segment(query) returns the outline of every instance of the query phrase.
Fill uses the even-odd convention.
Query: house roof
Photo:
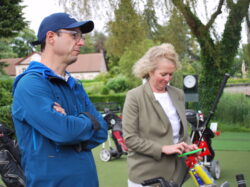
[[[15,64],[17,65],[21,65],[19,64],[24,65],[29,65],[29,63],[33,60],[38,60],[33,58],[35,55],[37,59],[39,55],[39,60],[41,56],[41,53],[39,52],[33,52],[27,56],[23,58]]]
[[[78,55],[77,61],[69,66],[67,69],[68,72],[73,73],[78,73],[97,72],[105,72],[108,70],[107,69],[103,53],[92,53],[88,54],[82,54]],[[36,58],[40,58],[41,54],[42,53],[36,52],[32,53],[26,57],[22,58],[8,59],[0,59],[0,62],[5,61],[9,66],[5,68],[4,68],[6,73],[11,76],[15,76],[16,75],[16,71],[15,66],[23,65],[27,65],[33,60],[39,60]]]
[[[23,58],[11,58],[7,59],[0,59],[0,63],[5,63],[9,66],[7,66],[3,68],[6,74],[8,74],[10,76],[15,76],[16,74],[15,65],[16,67],[16,64]]]
[[[92,53],[88,54],[82,54],[78,55],[78,58],[76,62],[70,65],[67,69],[70,73],[88,72],[100,72],[107,71],[107,70],[103,54],[101,53]]]

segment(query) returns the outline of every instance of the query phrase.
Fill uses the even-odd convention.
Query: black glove
[[[91,119],[93,126],[94,130],[99,130],[100,129],[100,125],[98,121],[89,113],[87,112],[83,112],[83,114],[84,114],[89,118]]]

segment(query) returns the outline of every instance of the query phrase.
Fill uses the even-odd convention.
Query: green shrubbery
[[[11,111],[12,95],[12,91],[13,79],[7,78],[1,78],[0,81],[0,123],[7,125],[7,126],[12,128],[13,126],[13,124],[11,116]]]
[[[13,80],[11,79],[7,79],[3,78],[5,79],[0,79],[0,106],[10,105],[8,104],[12,103],[12,90]]]
[[[246,79],[241,78],[233,79],[235,78],[230,78],[227,82],[227,84],[242,84],[246,83],[250,84],[250,78],[244,78]]]
[[[215,113],[215,120],[217,120],[229,125],[236,127],[246,128],[250,128],[250,98],[243,94],[234,94],[224,93],[219,102],[217,109]]]
[[[1,106],[0,109],[0,123],[5,125],[9,128],[13,129],[14,125],[13,127],[13,123],[11,113],[11,105],[7,105],[5,106]]]
[[[228,129],[250,129],[250,97],[248,97],[243,94],[234,94],[224,93],[220,100],[213,119],[223,124],[223,128]],[[84,86],[87,91],[92,102],[95,104],[101,103],[101,105],[105,106],[105,103],[116,103],[116,105],[122,109],[125,99],[127,90],[130,89],[130,85],[129,80],[125,77],[121,76],[114,79],[108,79],[106,86],[104,81],[83,81]],[[5,124],[10,127],[13,127],[13,123],[11,117],[12,90],[13,79],[1,79],[0,84],[0,123]],[[182,74],[181,73],[176,77],[175,86],[182,87],[182,83],[177,81],[181,79]],[[228,125],[231,128],[227,128]]]
[[[101,95],[91,95],[89,96],[92,102],[95,103],[117,103],[121,106],[123,106],[125,99],[125,97],[126,95],[122,93],[123,94],[117,94]]]
[[[114,91],[115,93],[119,93],[123,92],[132,88],[132,87],[128,78],[123,75],[120,75],[114,78],[110,79],[109,79],[106,85],[107,88]]]

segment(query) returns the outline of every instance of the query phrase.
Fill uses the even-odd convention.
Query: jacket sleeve
[[[150,156],[157,160],[160,160],[162,155],[161,151],[162,145],[155,141],[150,140],[150,138],[142,137],[140,137],[140,128],[142,128],[143,127],[139,127],[139,104],[136,95],[136,93],[128,92],[125,102],[123,110],[123,118],[122,122],[123,126],[123,132],[125,140],[125,142],[128,148],[133,151],[145,155]]]
[[[54,102],[53,93],[51,93],[51,89],[48,85],[47,80],[36,74],[30,74],[23,77],[18,83],[14,93],[14,101],[12,107],[13,117],[20,121],[25,125],[26,124],[31,126],[44,136],[59,144],[75,144],[84,141],[90,140],[95,135],[95,131],[92,124],[91,120],[85,115],[74,116],[72,115],[65,115],[58,112],[53,109]]]
[[[86,111],[92,115],[99,123],[99,129],[95,131],[92,137],[88,140],[87,141],[85,145],[85,149],[92,149],[102,143],[106,141],[107,137],[108,130],[108,126],[106,122],[103,118],[100,112],[97,111],[95,107],[90,100],[85,91],[84,90],[85,98]]]

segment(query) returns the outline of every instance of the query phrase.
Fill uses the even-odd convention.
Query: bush
[[[222,122],[229,124],[234,124],[235,126],[239,126],[243,127],[250,128],[250,98],[245,96],[244,94],[234,94],[224,93],[220,100],[219,104],[218,105],[217,110],[215,113],[215,119]]]
[[[89,95],[100,93],[101,93],[102,90],[104,86],[104,83],[101,81],[95,81],[91,80],[93,81],[83,81],[83,86],[86,91]]]
[[[6,105],[8,106],[4,106],[0,107],[0,123],[5,125],[9,128],[14,129],[14,127],[11,114],[11,105]]]
[[[249,79],[245,78],[246,79],[240,78],[236,78],[238,79],[233,78],[229,78],[229,81],[228,79],[227,84],[239,84],[250,83],[250,79],[248,78]]]
[[[92,81],[101,81],[105,82],[111,77],[110,73],[106,72],[102,72],[104,73],[101,73],[95,77],[96,78]]]
[[[122,75],[118,75],[118,76],[113,78],[109,80],[108,81],[106,85],[106,87],[112,90],[116,93],[123,92],[130,89],[131,88],[131,84],[129,82],[128,78],[126,78],[126,77]]]
[[[89,96],[90,100],[95,104],[100,103],[104,103],[105,106],[105,103],[117,103],[122,110],[123,104],[124,104],[126,95],[124,94],[110,94],[108,95],[93,95]],[[101,108],[100,110],[102,110]]]
[[[106,86],[104,86],[101,92],[102,95],[108,95],[110,91],[108,87]]]
[[[10,105],[12,102],[12,90],[13,80],[11,79],[0,79],[0,106]]]

